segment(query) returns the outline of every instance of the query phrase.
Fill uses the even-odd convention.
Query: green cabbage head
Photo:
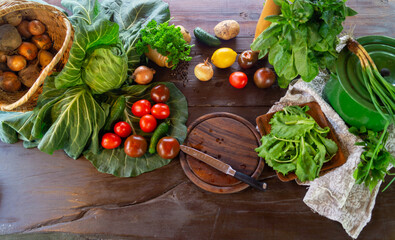
[[[106,92],[110,90],[119,88],[123,84],[127,77],[127,71],[128,67],[127,62],[128,60],[123,45],[119,43],[119,44],[108,46],[101,46],[95,49],[89,53],[82,66],[82,79],[92,90],[93,94],[100,94]]]

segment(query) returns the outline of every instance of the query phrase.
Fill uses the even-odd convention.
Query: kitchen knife
[[[207,164],[224,173],[234,177],[239,180],[243,182],[248,184],[253,187],[260,190],[264,190],[267,188],[267,184],[263,182],[260,182],[250,176],[243,173],[235,170],[229,165],[213,157],[193,148],[183,145],[179,146],[183,152]]]

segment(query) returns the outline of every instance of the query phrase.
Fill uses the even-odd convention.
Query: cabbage
[[[122,44],[119,44],[111,46],[105,46],[99,47],[93,50],[87,57],[84,62],[82,66],[82,80],[92,89],[92,93],[96,94],[100,94],[106,92],[110,90],[119,88],[123,84],[127,77],[128,61],[124,48]]]

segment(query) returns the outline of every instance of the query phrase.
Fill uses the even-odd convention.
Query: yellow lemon
[[[237,56],[237,53],[233,50],[230,48],[218,48],[213,54],[211,58],[212,63],[217,67],[220,68],[227,68],[231,66],[235,61]]]

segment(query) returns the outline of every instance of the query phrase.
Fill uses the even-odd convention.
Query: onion
[[[54,56],[53,54],[47,51],[43,50],[41,50],[38,55],[39,62],[42,67],[46,67],[52,60]]]
[[[36,58],[37,56],[38,50],[36,46],[32,43],[28,42],[23,42],[18,49],[18,53],[23,56],[28,60],[32,60]]]
[[[29,66],[22,70],[18,72],[18,74],[23,85],[30,88],[35,82],[40,75],[40,68],[36,65],[38,65],[38,61],[36,59],[36,63],[30,64]]]
[[[206,59],[204,63],[199,63],[199,64],[195,66],[194,73],[197,78],[201,81],[206,81],[210,80],[213,76],[213,70],[212,66],[208,61],[208,59]]]
[[[155,70],[151,68],[144,66],[138,66],[140,67],[136,68],[132,76],[132,77],[137,84],[145,85],[151,82],[155,73]]]
[[[0,51],[0,63],[3,63],[7,61],[7,56],[6,52],[2,51]]]
[[[25,68],[27,63],[25,58],[22,56],[18,55],[14,55],[12,56],[8,56],[7,59],[7,66],[13,71],[19,71]]]
[[[42,35],[45,31],[45,25],[39,21],[38,20],[34,20],[30,22],[29,21],[28,28],[29,32],[33,35]]]
[[[29,38],[33,35],[29,32],[28,28],[29,22],[30,21],[24,20],[17,26],[17,29],[20,35],[25,38]]]
[[[1,79],[0,85],[1,87],[4,91],[13,92],[18,91],[21,87],[21,83],[18,79],[18,76],[15,74],[11,72],[4,72],[0,79]]]
[[[43,50],[47,50],[51,48],[52,44],[50,37],[46,34],[42,34],[42,35],[33,36],[32,39],[32,41],[38,48]]]

